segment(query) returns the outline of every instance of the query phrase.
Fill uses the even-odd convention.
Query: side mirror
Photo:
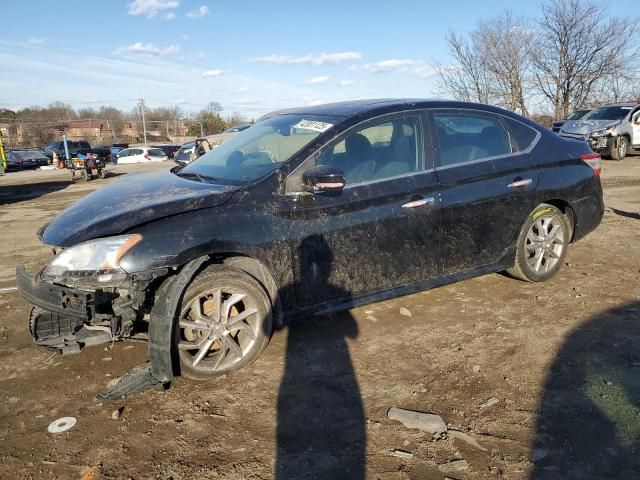
[[[330,192],[336,194],[342,193],[345,185],[345,177],[343,172],[339,169],[335,167],[326,165],[319,165],[305,172],[302,177],[303,184],[311,191],[315,193],[324,192]]]

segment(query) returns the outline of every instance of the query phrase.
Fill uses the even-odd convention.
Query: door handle
[[[532,179],[521,179],[523,180],[518,180],[508,184],[508,188],[520,188],[528,186],[533,183]]]
[[[402,208],[416,208],[435,203],[435,198],[433,197],[427,197],[412,201],[402,205]]]

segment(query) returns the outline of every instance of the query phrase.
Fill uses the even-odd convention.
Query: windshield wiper
[[[181,171],[177,172],[177,176],[188,178],[197,178],[200,182],[205,183],[216,180],[216,178],[211,176],[201,174],[194,172],[182,172]]]

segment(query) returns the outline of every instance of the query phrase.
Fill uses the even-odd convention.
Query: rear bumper
[[[62,316],[74,318],[80,320],[88,321],[95,316],[95,293],[81,291],[58,285],[44,281],[39,274],[34,277],[30,276],[21,266],[16,269],[16,275],[17,287],[20,294],[31,304]]]
[[[577,241],[596,229],[600,224],[604,214],[604,205],[601,187],[599,187],[599,195],[596,194],[579,200],[575,202],[571,205],[573,209],[576,223],[575,226],[573,241]]]

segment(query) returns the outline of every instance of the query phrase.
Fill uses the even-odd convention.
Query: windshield
[[[592,111],[583,118],[585,120],[621,120],[628,114],[632,107],[628,106],[610,106],[606,107],[601,107],[596,109]]]
[[[297,152],[341,120],[335,117],[315,115],[295,115],[291,114],[272,117],[243,131],[233,138],[207,153],[188,166],[179,171],[180,176],[211,177],[225,181],[242,183],[253,181],[273,171],[289,159]]]
[[[590,110],[580,110],[571,114],[567,119],[570,120],[576,120],[580,119],[586,115],[589,111]]]
[[[35,150],[30,150],[32,151],[16,151],[12,152],[15,157],[21,159],[25,159],[40,158],[44,156],[44,154],[40,152]]]

